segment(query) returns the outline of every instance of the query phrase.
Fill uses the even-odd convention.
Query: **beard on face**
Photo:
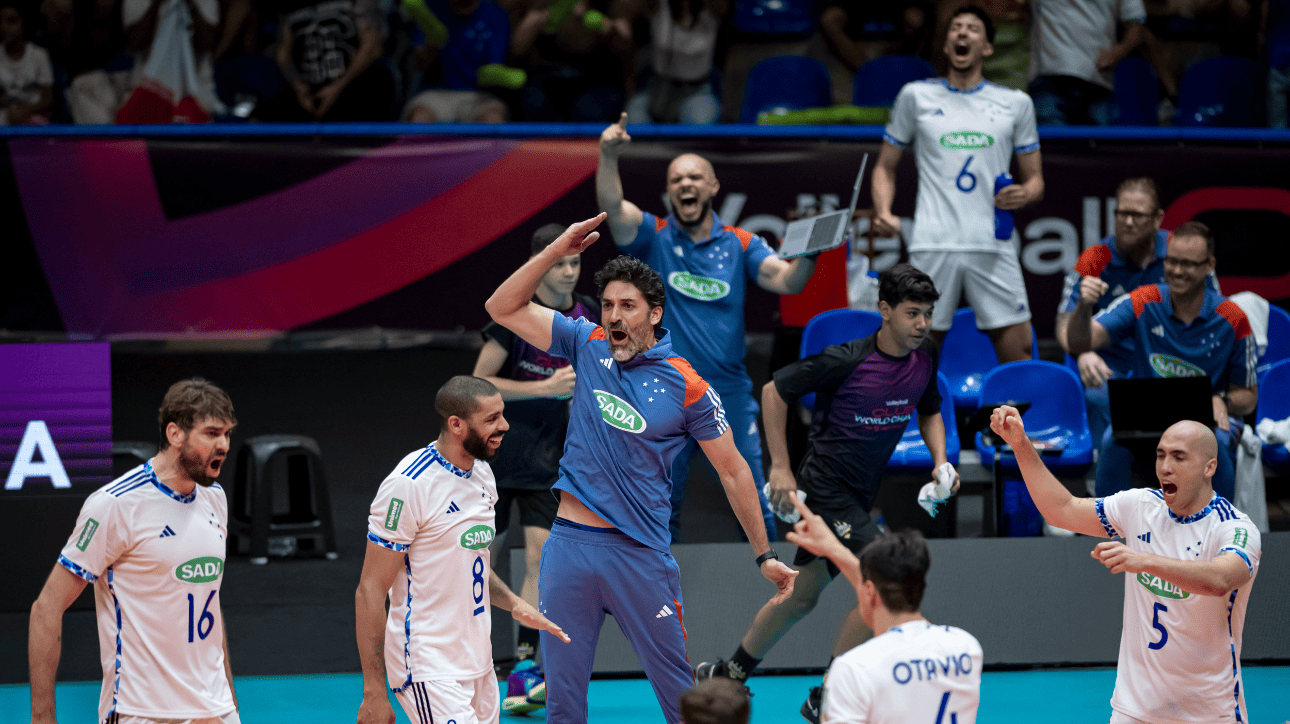
[[[222,464],[223,458],[216,470],[216,474],[213,478],[208,472],[209,463],[218,456],[214,454],[209,458],[204,460],[186,445],[179,452],[179,465],[186,475],[196,483],[204,487],[210,487],[215,481],[218,476],[218,472]]]
[[[702,224],[704,220],[708,218],[711,213],[711,207],[712,201],[710,199],[700,204],[700,213],[691,221],[683,220],[679,213],[679,204],[674,205],[674,216],[679,224],[684,228],[690,228]]]
[[[653,344],[647,344],[647,340],[652,336],[652,326],[647,323],[639,329],[633,331],[626,323],[619,322],[608,325],[606,329],[609,339],[609,345],[614,358],[620,362],[626,362],[638,354],[648,349]],[[619,343],[615,341],[615,332],[620,332],[626,335],[625,340]]]
[[[500,451],[500,447],[496,450],[490,450],[488,446],[488,441],[473,428],[469,428],[466,436],[462,444],[465,451],[474,458],[478,460],[489,461],[495,458]]]

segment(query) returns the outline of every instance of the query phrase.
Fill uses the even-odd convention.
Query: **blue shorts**
[[[606,614],[611,614],[632,646],[652,686],[668,724],[680,723],[679,697],[695,683],[686,653],[679,568],[671,554],[649,548],[616,530],[573,527],[558,518],[542,551],[539,610],[573,640],[567,644],[545,631],[540,632],[546,685],[546,720],[553,724],[584,724],[587,720],[587,693],[598,637]]]

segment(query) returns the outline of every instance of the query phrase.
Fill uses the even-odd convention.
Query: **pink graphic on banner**
[[[306,182],[238,204],[180,219],[167,219],[158,193],[144,141],[74,141],[10,140],[13,167],[33,237],[67,330],[96,336],[129,333],[210,333],[289,329],[359,305],[414,282],[477,250],[547,206],[594,173],[598,149],[593,141],[398,140]]]

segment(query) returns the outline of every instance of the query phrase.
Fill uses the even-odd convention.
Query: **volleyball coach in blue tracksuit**
[[[552,491],[561,499],[555,523],[542,553],[538,609],[561,624],[573,643],[542,640],[547,686],[547,721],[556,724],[582,724],[587,718],[586,696],[598,635],[606,613],[612,614],[635,650],[669,724],[680,722],[679,697],[694,681],[687,659],[678,566],[669,551],[670,466],[689,435],[696,439],[718,473],[731,504],[753,548],[756,566],[779,590],[772,602],[787,599],[796,574],[770,549],[751,472],[735,444],[717,395],[685,360],[672,354],[669,332],[658,326],[663,314],[664,290],[661,278],[646,263],[625,256],[613,260],[596,274],[602,305],[602,326],[558,315],[530,301],[542,276],[563,256],[581,252],[600,236],[594,229],[606,215],[575,224],[505,281],[485,304],[493,319],[535,346],[571,360],[577,376],[559,478]]]

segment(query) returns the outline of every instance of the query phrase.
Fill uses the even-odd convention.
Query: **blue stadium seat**
[[[1179,86],[1179,106],[1174,125],[1185,126],[1253,127],[1262,125],[1266,88],[1264,68],[1258,61],[1233,56],[1219,56],[1194,63],[1185,71]]]
[[[780,36],[809,36],[815,31],[817,18],[814,0],[736,0],[733,17],[735,28],[744,33],[757,35]]]
[[[887,466],[888,475],[925,475],[930,476],[933,470],[933,462],[929,451],[921,436],[918,425],[916,412],[911,419]],[[955,409],[948,381],[944,375],[938,371],[937,376],[937,385],[942,398],[941,411],[946,433],[946,452],[948,461],[953,465],[958,466],[961,449],[961,443],[955,421]]]
[[[940,371],[944,373],[949,381],[956,408],[960,414],[969,414],[980,407],[980,390],[984,374],[1000,364],[992,343],[987,334],[977,329],[974,311],[969,307],[956,311],[952,327],[946,335],[940,360]],[[1039,359],[1037,338],[1032,327],[1032,359]]]
[[[1032,360],[1008,363],[997,367],[985,374],[981,387],[981,404],[986,405],[1017,401],[1030,401],[1031,407],[1022,415],[1026,431],[1032,441],[1043,441],[1060,449],[1060,454],[1043,454],[1045,465],[1057,475],[1082,476],[1093,462],[1093,442],[1089,431],[1082,387],[1077,375],[1065,366],[1049,362]],[[994,447],[984,443],[979,431],[974,442],[986,469],[993,469]],[[1009,453],[1000,458],[1002,467],[1009,471],[1017,471],[1016,459]]]
[[[1159,126],[1157,111],[1159,100],[1159,79],[1148,62],[1135,56],[1129,56],[1122,59],[1117,65],[1114,77],[1114,90],[1115,124],[1123,126]]]
[[[1290,359],[1290,313],[1283,309],[1274,304],[1269,305],[1268,338],[1267,348],[1259,359],[1257,369],[1261,386],[1262,378],[1273,364],[1283,360]],[[1260,398],[1264,397],[1260,391]]]
[[[832,106],[831,84],[828,71],[824,64],[814,59],[797,56],[780,56],[761,61],[753,67],[745,84],[744,95],[739,122],[744,123],[756,123],[759,113],[777,109],[792,110]]]
[[[881,107],[892,107],[901,88],[909,82],[938,76],[935,67],[925,60],[916,56],[898,55],[889,55],[877,58],[864,64],[856,73],[853,95],[853,103],[858,106]]]
[[[881,325],[881,316],[875,312],[849,309],[837,309],[823,312],[810,319],[804,329],[799,348],[800,357],[804,358],[818,352],[831,345],[841,344],[873,334]],[[808,410],[814,407],[814,393],[801,397],[801,402]]]
[[[1282,360],[1273,364],[1261,378],[1257,414],[1260,422],[1266,419],[1277,421],[1290,418],[1290,360]],[[1272,444],[1264,443],[1262,456],[1265,465],[1278,475],[1290,475],[1290,448],[1285,444]]]

